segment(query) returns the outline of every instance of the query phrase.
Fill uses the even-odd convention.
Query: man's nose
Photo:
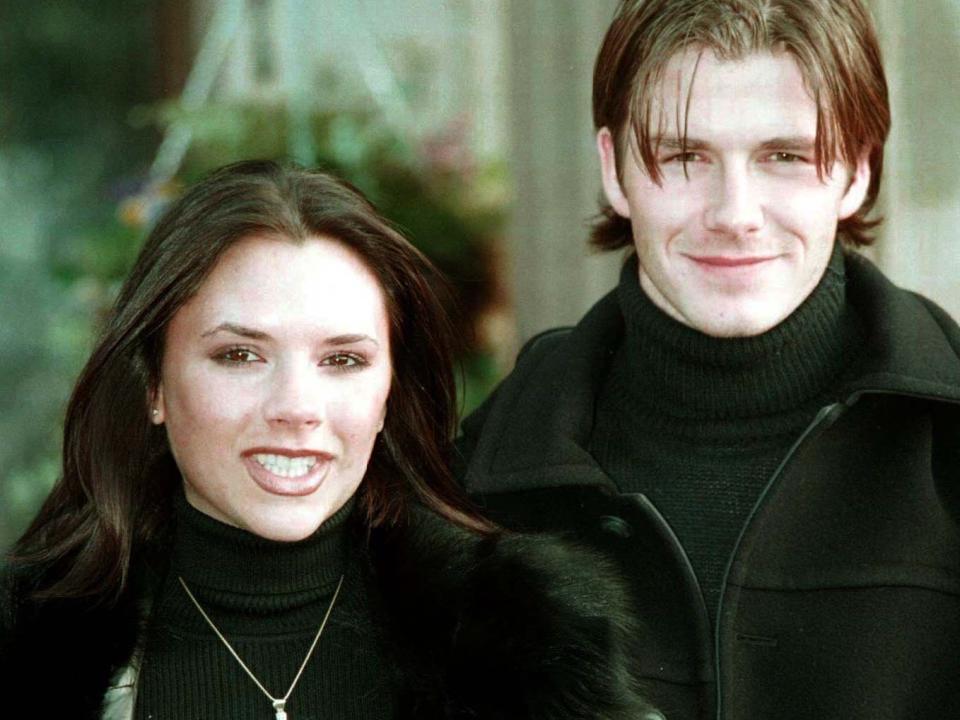
[[[323,421],[324,405],[321,379],[319,369],[312,363],[291,364],[276,369],[264,407],[266,419],[272,425],[291,428],[298,428],[318,426]]]
[[[762,197],[758,184],[751,176],[748,168],[739,166],[724,168],[720,174],[706,211],[705,224],[708,229],[721,234],[740,237],[756,231],[763,227],[765,221]]]

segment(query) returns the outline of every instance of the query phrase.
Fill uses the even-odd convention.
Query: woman
[[[450,336],[431,267],[353,188],[327,175],[259,161],[225,166],[185,194],[155,226],[118,298],[114,312],[75,388],[66,417],[62,478],[15,549],[0,598],[0,682],[7,711],[71,718],[393,718],[636,717],[642,707],[628,672],[630,626],[623,589],[600,559],[553,540],[502,535],[472,511],[449,475],[448,456],[456,414]]]

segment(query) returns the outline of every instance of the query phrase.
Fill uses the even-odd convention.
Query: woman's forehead
[[[383,292],[376,277],[357,254],[339,241],[324,237],[315,237],[296,242],[269,236],[253,236],[236,242],[222,255],[196,293],[178,312],[172,322],[185,321],[211,327],[226,323],[252,328],[275,334],[290,328],[322,330],[336,333],[364,334],[377,338],[385,336],[387,326]]]

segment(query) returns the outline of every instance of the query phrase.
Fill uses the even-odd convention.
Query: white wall
[[[886,153],[881,210],[886,219],[874,254],[882,268],[898,283],[930,296],[956,317],[960,318],[960,139],[960,0],[872,1],[882,40],[892,99],[893,127]]]
[[[531,0],[511,3],[507,14],[511,122],[509,140],[509,157],[515,177],[515,206],[507,248],[519,342],[540,330],[556,325],[576,323],[593,302],[616,283],[619,255],[597,255],[587,250],[588,221],[597,212],[600,187],[591,112],[592,71],[597,49],[616,8],[615,0]]]

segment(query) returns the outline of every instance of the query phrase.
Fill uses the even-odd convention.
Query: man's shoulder
[[[537,334],[525,343],[519,352],[513,369],[499,384],[482,403],[461,421],[461,431],[455,443],[454,465],[455,475],[463,480],[466,474],[468,464],[473,458],[482,435],[493,431],[492,425],[502,429],[506,424],[506,420],[514,415],[513,409],[525,393],[538,391],[543,378],[555,377],[559,373],[556,368],[544,371],[544,366],[548,367],[562,357],[563,347],[568,341],[573,328],[568,326],[550,329]]]
[[[919,293],[899,287],[867,259],[855,254],[847,257],[848,297],[865,325],[868,343],[863,354],[863,375],[856,383],[860,389],[872,389],[956,400],[960,399],[960,325],[934,301]]]
[[[558,373],[565,357],[569,356],[571,343],[575,340],[572,336],[575,326],[561,326],[543,331],[530,338],[519,350],[513,368],[501,382],[489,399],[499,399],[502,403],[508,396],[514,399],[532,384],[536,385],[543,381],[548,381]]]
[[[481,436],[528,434],[548,425],[558,430],[550,421],[562,416],[575,423],[592,403],[592,398],[603,378],[606,367],[621,339],[623,320],[614,291],[599,300],[576,326],[557,327],[536,334],[525,343],[518,355],[514,368],[483,403],[463,421],[456,460],[460,476],[467,460],[473,456]]]
[[[575,326],[569,325],[551,328],[540,332],[531,337],[521,348],[517,356],[517,365],[526,358],[540,357],[560,348],[573,330]]]
[[[576,325],[560,326],[541,331],[526,341],[519,351],[514,368],[504,379],[488,400],[497,399],[502,401],[505,396],[513,396],[536,389],[543,385],[549,386],[548,393],[561,375],[567,381],[581,385],[590,381],[591,370],[597,366],[593,361],[595,355],[610,356],[620,339],[622,326],[622,316],[613,291],[599,300]]]
[[[926,312],[935,322],[952,348],[957,354],[958,360],[960,360],[960,325],[957,320],[933,300],[918,292],[907,291],[921,304]]]

